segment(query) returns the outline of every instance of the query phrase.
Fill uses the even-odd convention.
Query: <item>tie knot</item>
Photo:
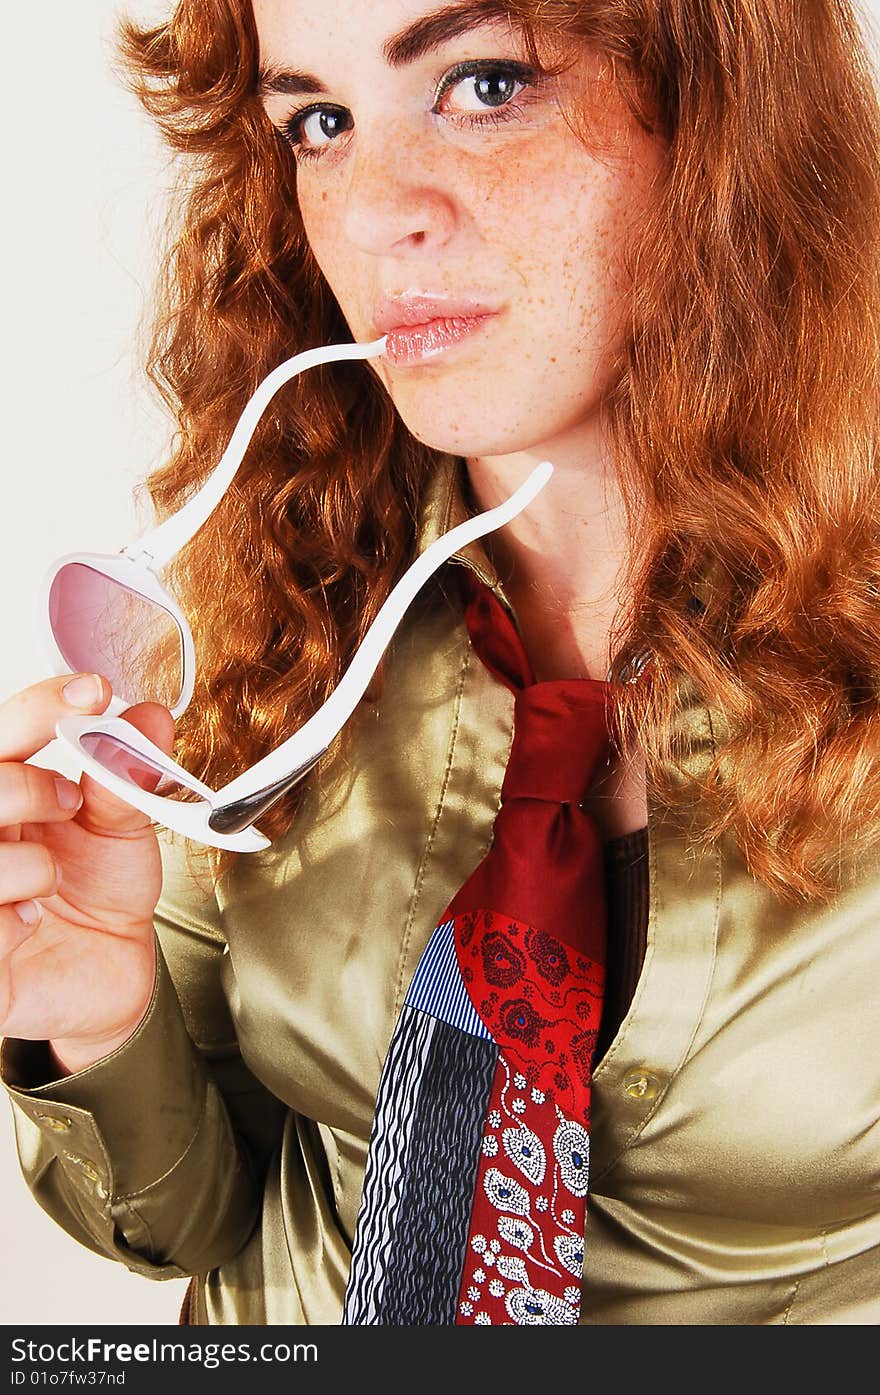
[[[605,762],[609,747],[608,714],[609,686],[595,680],[555,680],[532,684],[516,692],[513,743],[501,792],[502,803],[520,797],[563,803],[579,803],[585,796],[600,766]]]

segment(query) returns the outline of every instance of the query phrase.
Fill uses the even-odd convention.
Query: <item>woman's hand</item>
[[[35,684],[0,705],[0,1036],[48,1041],[62,1074],[77,1071],[105,1057],[128,1039],[142,1020],[151,999],[156,971],[153,913],[161,888],[161,863],[157,840],[149,820],[84,776],[80,787],[53,771],[23,763],[54,738],[56,721],[66,716],[102,713],[112,696],[106,680],[82,674]],[[140,704],[124,716],[166,751],[171,747],[174,723],[168,710],[155,704]]]

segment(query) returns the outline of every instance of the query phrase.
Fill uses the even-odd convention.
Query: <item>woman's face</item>
[[[434,448],[476,458],[545,446],[583,426],[595,412],[621,331],[626,285],[623,258],[630,224],[647,199],[662,156],[660,142],[644,133],[616,99],[607,114],[615,133],[600,155],[591,153],[566,124],[557,101],[565,79],[544,78],[530,69],[522,41],[503,16],[488,19],[486,4],[445,4],[440,0],[340,0],[328,7],[309,0],[254,0],[266,112],[295,145],[299,206],[311,247],[356,339],[367,341],[389,332],[388,353],[372,363],[411,433]],[[579,82],[597,79],[598,59],[580,65]],[[607,108],[612,88],[601,89]]]

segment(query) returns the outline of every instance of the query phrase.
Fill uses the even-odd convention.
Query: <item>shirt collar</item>
[[[417,551],[422,552],[430,543],[473,515],[465,497],[464,460],[460,457],[445,454],[440,457],[426,484],[421,503],[417,531]],[[455,551],[450,560],[468,567],[510,607],[495,568],[489,558],[481,538]]]

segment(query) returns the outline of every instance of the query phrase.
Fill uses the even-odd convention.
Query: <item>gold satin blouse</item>
[[[22,1169],[38,1201],[76,1240],[156,1279],[197,1274],[195,1321],[213,1324],[339,1323],[379,1074],[399,1008],[434,923],[489,842],[511,739],[513,696],[472,654],[460,610],[442,576],[412,606],[392,645],[384,697],[360,725],[351,756],[312,788],[295,829],[265,854],[242,856],[227,876],[215,880],[206,860],[191,871],[181,842],[165,842],[166,881],[156,923],[162,954],[152,1007],[134,1037],[104,1062],[48,1085],[38,1044],[5,1042],[1,1075],[12,1100]],[[880,856],[850,871],[832,906],[786,908],[748,874],[732,840],[701,853],[692,838],[700,810],[683,800],[672,815],[655,808],[649,792],[650,909],[646,958],[630,1009],[596,1071],[582,1321],[588,1324],[876,1323],[880,1313]],[[683,677],[677,718],[689,767],[700,769],[713,752],[718,722]],[[456,461],[439,467],[422,521],[421,546],[465,515]],[[479,543],[458,556],[504,597]]]

